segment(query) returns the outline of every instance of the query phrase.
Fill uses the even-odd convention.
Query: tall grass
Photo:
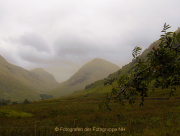
[[[61,127],[74,128],[74,119],[78,120],[77,121],[76,127],[83,128],[89,128],[98,127],[102,128],[104,125],[104,117],[105,119],[105,128],[115,128],[122,127],[126,129],[124,132],[119,131],[115,132],[82,131],[75,134],[80,135],[112,135],[133,135],[131,136],[140,135],[157,135],[161,136],[168,135],[180,135],[180,101],[173,98],[169,100],[145,100],[145,106],[139,106],[139,101],[137,100],[132,108],[126,101],[124,106],[119,105],[116,103],[111,103],[112,112],[97,108],[100,101],[92,99],[83,98],[71,100],[65,99],[45,100],[29,104],[23,104],[13,105],[1,106],[0,113],[0,135],[26,136],[34,136],[35,132],[35,122],[39,120],[39,125],[38,132],[39,136],[61,135],[65,136],[72,135],[72,132],[55,131],[55,127]],[[149,125],[147,121],[149,117]]]

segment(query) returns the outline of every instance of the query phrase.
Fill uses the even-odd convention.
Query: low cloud
[[[40,36],[34,33],[25,33],[22,35],[18,37],[20,38],[13,38],[9,37],[9,39],[12,43],[19,44],[23,46],[27,46],[35,48],[37,51],[41,52],[45,52],[49,53],[51,51],[46,41]]]
[[[68,56],[68,55],[76,57],[81,57],[85,55],[89,55],[87,54],[98,51],[98,47],[94,47],[94,43],[86,38],[86,40],[84,37],[78,36],[75,34],[73,34],[68,35],[63,35],[56,40],[54,44],[55,53],[60,56],[62,57],[63,56]]]

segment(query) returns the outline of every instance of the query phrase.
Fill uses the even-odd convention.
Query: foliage
[[[44,94],[40,94],[40,97],[43,99],[41,100],[53,98],[53,96],[51,95]]]
[[[135,48],[132,53],[133,57],[136,62],[135,66],[128,75],[124,75],[122,76],[117,80],[111,78],[106,78],[104,81],[104,85],[108,84],[112,85],[112,89],[110,95],[108,93],[106,98],[100,106],[106,106],[109,111],[110,109],[108,105],[111,99],[115,99],[122,104],[124,99],[128,99],[131,106],[134,103],[137,96],[141,96],[141,100],[140,105],[143,105],[144,99],[147,95],[148,90],[148,86],[151,82],[155,80],[154,87],[153,85],[152,90],[153,92],[155,88],[162,87],[162,89],[169,88],[171,89],[169,93],[169,97],[174,94],[173,93],[175,89],[176,91],[176,86],[180,85],[180,70],[179,72],[180,66],[180,48],[179,50],[180,44],[178,44],[180,41],[180,33],[167,32],[165,31],[171,27],[165,23],[164,26],[163,30],[160,32],[165,32],[161,36],[159,45],[153,46],[151,52],[146,55],[147,59],[146,61],[142,61],[139,57],[140,54],[142,49],[139,47],[135,47]],[[113,84],[114,81],[117,81],[118,85],[118,86],[114,87]]]
[[[19,104],[16,102],[12,102],[12,106],[13,105]]]
[[[0,105],[7,105],[12,101],[3,99],[1,100],[0,101]]]
[[[30,103],[26,98],[23,103],[26,104]]]

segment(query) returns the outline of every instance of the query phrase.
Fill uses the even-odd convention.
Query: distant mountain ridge
[[[82,66],[74,75],[70,77],[71,78],[67,80],[67,81],[69,85],[75,85],[76,83],[80,83],[84,82],[90,78],[93,80],[99,80],[109,75],[112,71],[116,71],[116,70],[120,69],[120,67],[112,63],[105,60],[98,58],[96,58]],[[82,72],[83,76],[81,74]]]
[[[55,80],[56,79],[52,80],[54,77],[49,73],[44,70],[41,69],[41,71],[39,74],[37,70],[35,70],[29,71],[18,66],[11,64],[8,62],[0,55],[0,98],[6,98],[6,99],[10,98],[12,99],[16,98],[20,99],[23,98],[35,99],[40,98],[39,95],[39,93],[44,93],[50,90],[59,86],[59,83]],[[47,76],[48,78],[45,77]],[[44,72],[44,76],[43,74]]]
[[[43,79],[45,82],[47,84],[53,88],[56,86],[59,86],[59,83],[55,80],[54,76],[46,71],[42,68],[36,68],[29,71],[33,73],[34,73]]]
[[[85,88],[85,86],[98,80],[102,79],[106,77],[110,74],[120,69],[120,67],[110,62],[99,58],[96,58],[82,66],[77,72],[61,85],[57,88],[52,90],[53,91],[47,92],[50,94],[56,96],[61,96],[69,94],[77,90],[80,90]]]

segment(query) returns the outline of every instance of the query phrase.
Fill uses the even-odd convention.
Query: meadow
[[[28,104],[22,104],[1,106],[0,113],[0,136],[35,136],[35,124],[38,120],[38,127],[37,136],[68,136],[72,135],[83,136],[95,135],[100,136],[120,135],[125,136],[174,136],[180,135],[180,100],[172,97],[168,100],[145,100],[144,106],[139,106],[140,100],[136,100],[136,101],[132,108],[126,100],[125,102],[125,106],[120,105],[117,103],[111,102],[110,106],[112,110],[108,111],[104,109],[99,109],[98,105],[100,104],[102,99],[103,99],[105,94],[103,95],[97,95],[86,97],[82,96],[74,97],[69,97],[61,99],[56,99],[46,100],[35,102]],[[83,129],[83,131],[77,131],[76,133],[67,131],[55,131],[55,127],[70,128],[78,127]],[[100,131],[93,130],[93,127],[98,128],[111,128],[111,130],[116,128],[125,128],[125,131],[108,132],[110,129],[103,132],[99,130]],[[85,132],[85,128],[90,129]],[[168,92],[164,91],[164,95]],[[76,121],[76,124],[73,123]]]

